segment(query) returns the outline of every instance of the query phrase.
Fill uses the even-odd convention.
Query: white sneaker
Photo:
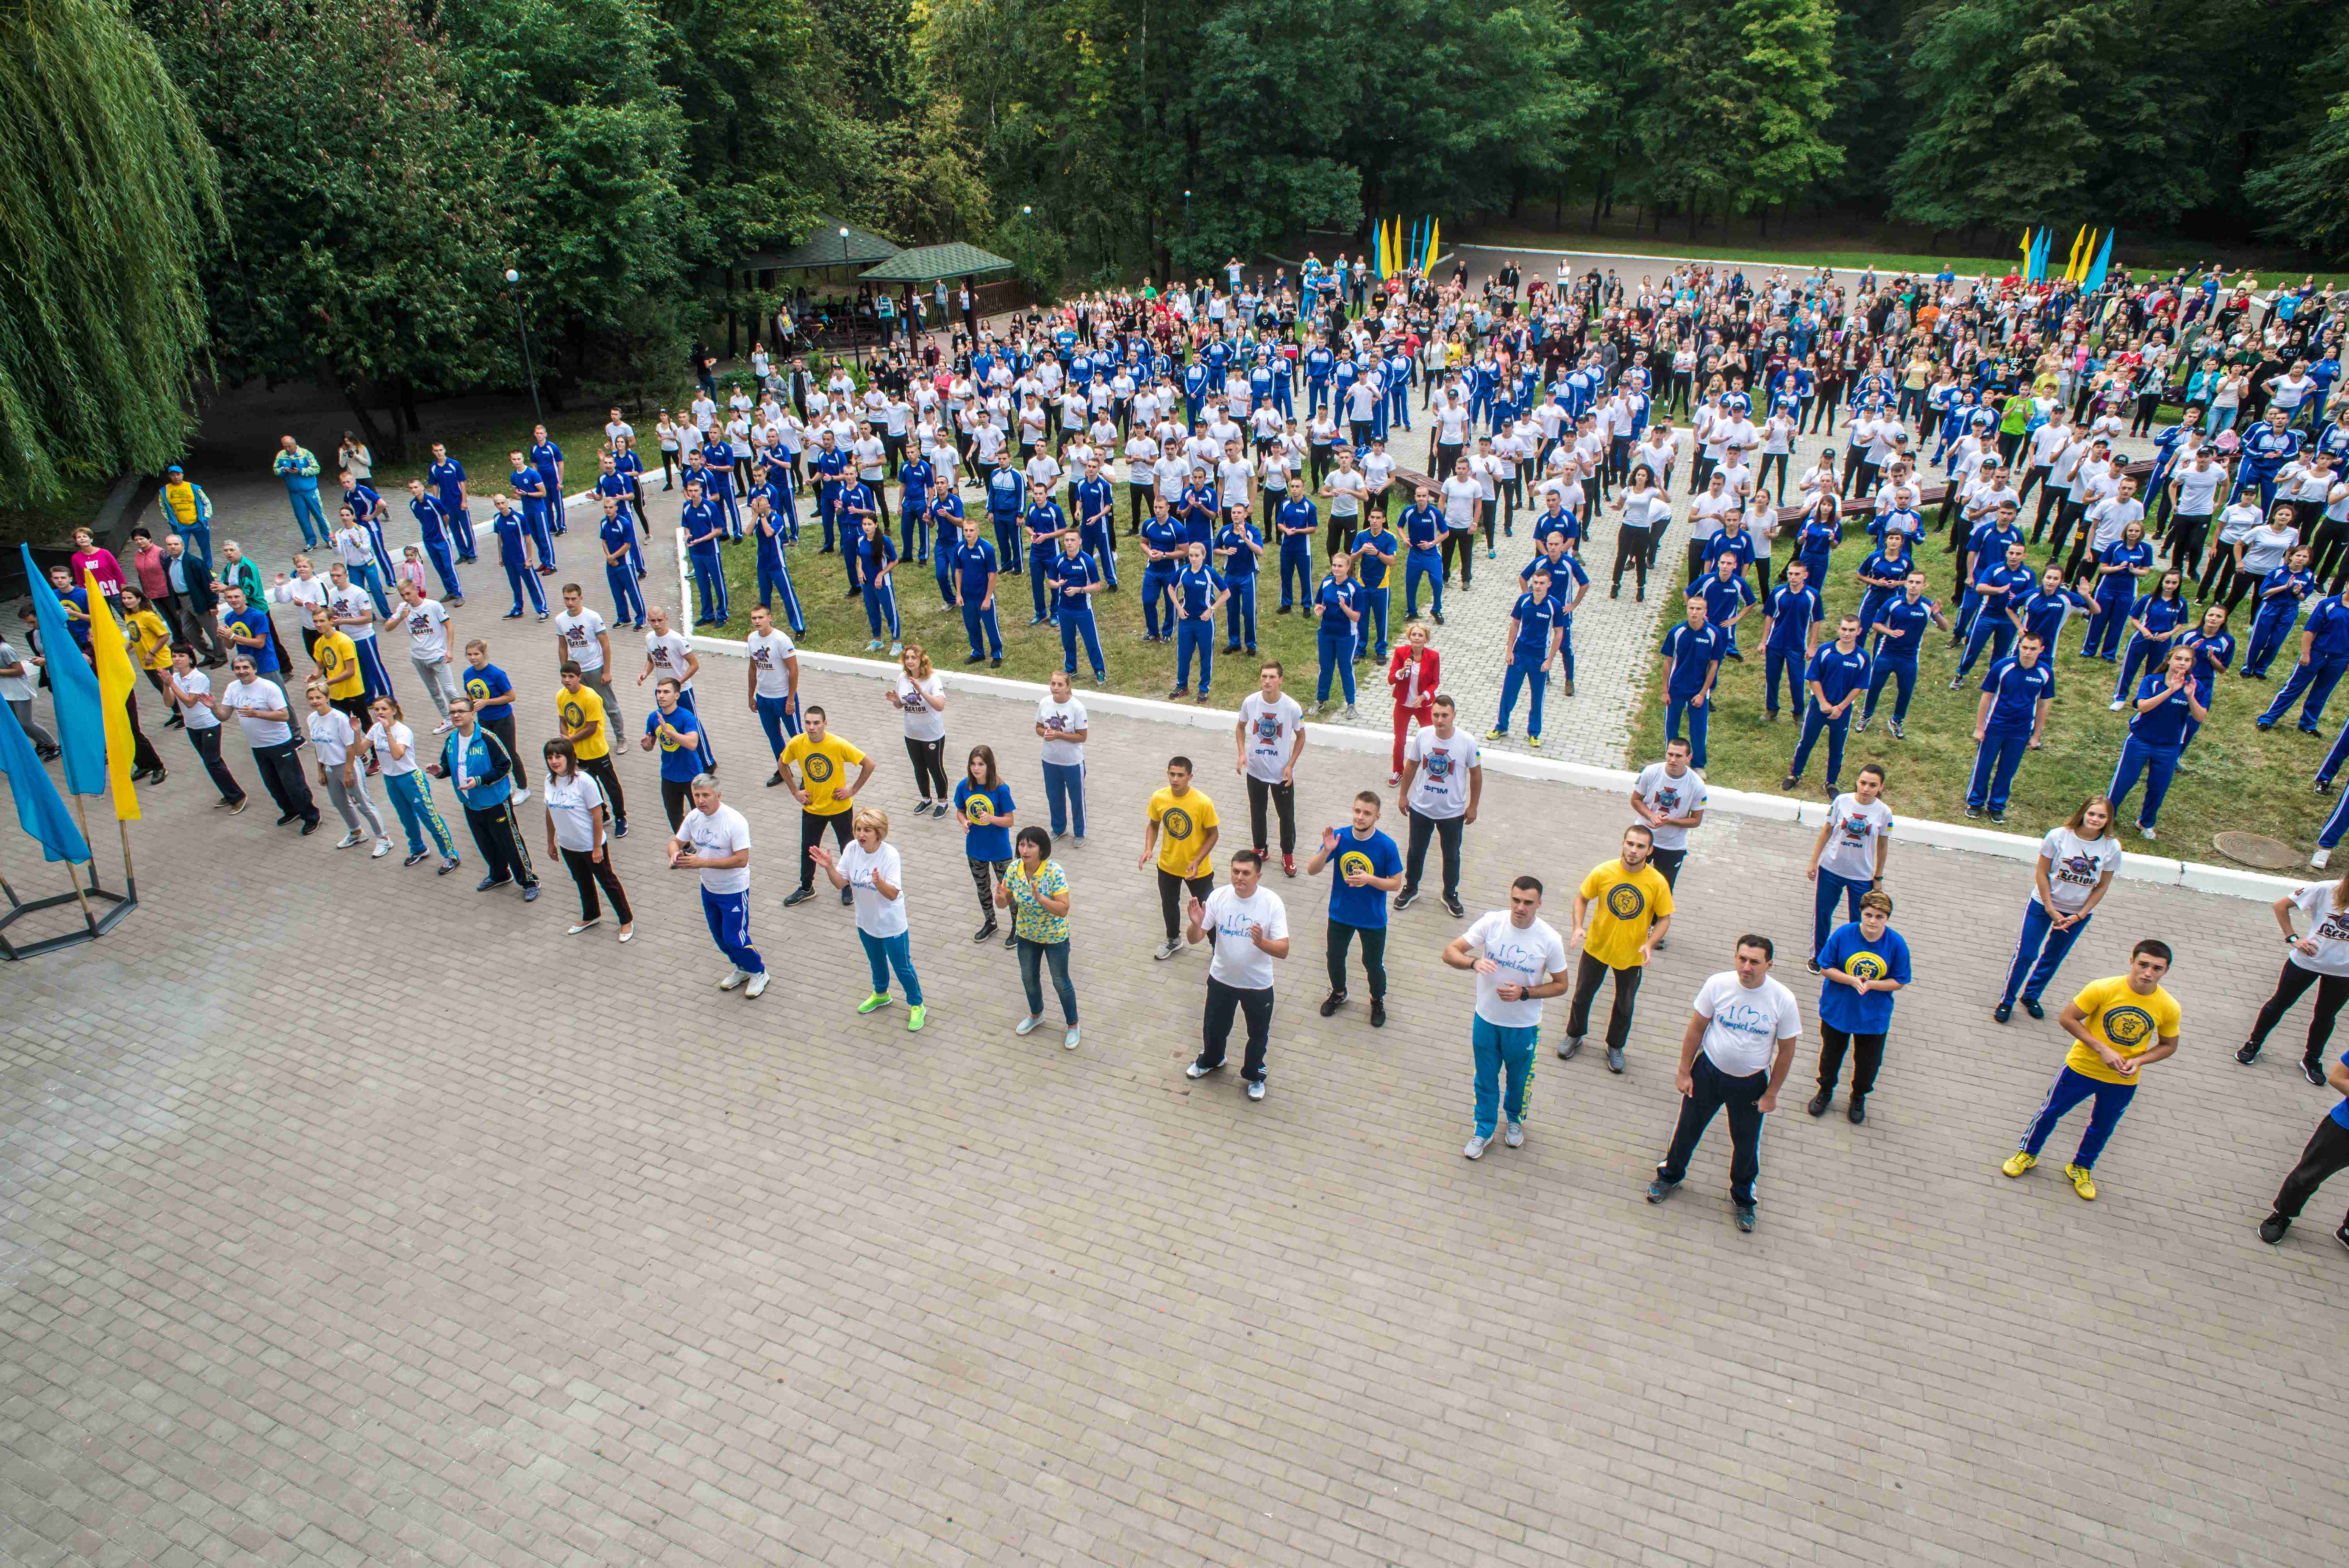
[[[1511,1120],[1505,1123],[1504,1140],[1506,1146],[1513,1149],[1522,1147],[1525,1138],[1522,1122]]]
[[[335,847],[338,849],[348,849],[363,841],[365,835],[357,830],[351,830]]]
[[[527,787],[523,787],[517,789],[512,798],[512,801],[517,804],[527,801],[530,798],[531,792]]]
[[[1065,1030],[1062,1043],[1064,1049],[1072,1050],[1078,1048],[1080,1042],[1080,1030],[1075,1026],[1070,1026]]]
[[[2327,867],[2330,851],[2321,848],[2313,851],[2309,863],[2313,869],[2322,870]]]
[[[2116,699],[2108,705],[2108,711],[2116,712],[2121,712],[2128,706],[2127,702],[2119,699]]]
[[[729,975],[717,984],[721,991],[731,991],[741,985],[752,977],[747,973],[739,969],[733,969]]]
[[[378,840],[370,855],[371,860],[383,858],[390,852],[391,845],[389,840]]]
[[[1464,1157],[1471,1161],[1480,1160],[1484,1155],[1491,1140],[1489,1136],[1478,1135],[1471,1137],[1464,1145],[1462,1150]]]
[[[434,727],[431,733],[437,736],[449,733],[454,729],[453,722],[444,720]]]
[[[745,993],[747,997],[755,998],[762,995],[768,985],[769,974],[763,971],[750,978]]]
[[[1029,1035],[1040,1026],[1042,1020],[1040,1016],[1023,1016],[1015,1026],[1015,1034],[1023,1037]]]
[[[1168,939],[1154,952],[1154,959],[1164,960],[1174,956],[1182,951],[1184,944],[1178,937]]]

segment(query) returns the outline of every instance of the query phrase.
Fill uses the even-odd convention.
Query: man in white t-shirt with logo
[[[1052,837],[1056,841],[1073,828],[1074,843],[1085,843],[1084,745],[1089,730],[1089,716],[1081,701],[1073,696],[1070,676],[1061,670],[1051,674],[1049,695],[1038,703],[1034,731],[1041,743],[1040,753]]]
[[[1268,660],[1259,667],[1259,691],[1243,699],[1235,730],[1237,750],[1235,771],[1245,778],[1250,807],[1251,841],[1258,857],[1268,858],[1267,806],[1268,798],[1278,813],[1283,872],[1288,877],[1296,876],[1294,775],[1305,744],[1302,709],[1283,689],[1283,665]]]
[[[745,644],[749,659],[748,704],[758,717],[775,758],[779,758],[790,738],[801,733],[798,697],[800,665],[795,645],[788,634],[774,626],[771,611],[767,606],[753,606],[750,612],[752,629]],[[777,787],[784,783],[780,764],[766,787]]]
[[[450,704],[460,695],[449,658],[446,610],[413,583],[403,580],[398,587],[403,606],[396,618],[409,634],[410,661],[442,717],[432,733],[439,736],[454,727],[450,719]]]
[[[1505,1144],[1511,1149],[1523,1145],[1525,1105],[1546,997],[1562,994],[1568,986],[1566,946],[1557,931],[1538,917],[1544,889],[1538,879],[1524,874],[1511,883],[1508,910],[1487,913],[1444,950],[1443,960],[1450,968],[1473,970],[1478,980],[1472,1031],[1475,1069],[1475,1125],[1462,1153],[1470,1161],[1480,1159],[1506,1115]]]
[[[1481,795],[1482,770],[1476,740],[1456,725],[1456,707],[1451,696],[1439,693],[1430,704],[1431,721],[1414,730],[1406,748],[1399,801],[1410,822],[1404,884],[1394,903],[1398,913],[1415,901],[1431,836],[1441,841],[1444,880],[1443,907],[1456,919],[1465,913],[1458,897],[1458,874],[1464,828],[1475,821]]]
[[[1726,1109],[1733,1142],[1729,1185],[1738,1229],[1750,1233],[1755,1225],[1754,1185],[1759,1171],[1759,1142],[1764,1115],[1776,1109],[1778,1092],[1790,1069],[1801,1029],[1800,1009],[1791,992],[1769,975],[1775,951],[1769,938],[1747,934],[1736,943],[1733,969],[1713,975],[1697,992],[1682,1041],[1676,1085],[1682,1097],[1672,1143],[1646,1191],[1649,1203],[1667,1201],[1684,1178],[1690,1158],[1716,1113]]]
[[[763,993],[769,977],[761,957],[750,943],[749,923],[750,853],[752,839],[746,820],[738,810],[722,803],[716,779],[705,772],[691,781],[693,806],[681,819],[669,848],[669,868],[698,872],[705,918],[713,940],[732,964],[731,973],[718,983],[721,991],[747,985],[746,995],[755,998]]]
[[[1894,817],[1881,797],[1886,774],[1881,765],[1871,762],[1861,769],[1852,790],[1836,795],[1815,843],[1807,875],[1816,885],[1814,934],[1806,966],[1812,974],[1821,973],[1816,954],[1826,945],[1837,901],[1845,903],[1847,921],[1857,921],[1861,896],[1881,887]]]
[[[1189,900],[1185,937],[1193,944],[1213,937],[1200,1054],[1186,1069],[1188,1078],[1201,1079],[1225,1067],[1226,1045],[1236,1011],[1245,1015],[1247,1035],[1242,1074],[1247,1099],[1259,1103],[1266,1097],[1266,1055],[1274,1005],[1274,962],[1288,956],[1289,936],[1284,904],[1278,895],[1261,886],[1262,856],[1253,850],[1240,850],[1229,857],[1227,884],[1215,888],[1204,901],[1195,895]]]
[[[1637,778],[1630,800],[1635,814],[1651,831],[1651,862],[1676,894],[1676,875],[1687,853],[1687,832],[1702,822],[1708,797],[1705,780],[1692,766],[1689,742],[1683,737],[1668,741],[1665,760],[1649,765]],[[1667,944],[1659,940],[1656,947],[1661,951]]]
[[[558,643],[557,666],[566,661],[578,664],[583,682],[596,691],[604,706],[608,736],[625,732],[619,706],[610,683],[610,647],[606,624],[597,611],[585,605],[580,583],[565,583],[562,590],[563,609],[553,617]]]

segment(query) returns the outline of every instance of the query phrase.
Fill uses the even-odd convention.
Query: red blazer
[[[1413,707],[1423,707],[1440,689],[1441,655],[1432,647],[1416,652],[1406,643],[1395,646],[1392,652],[1387,678],[1394,688],[1394,700],[1399,706],[1405,703],[1413,675],[1413,665],[1416,660],[1418,701]]]

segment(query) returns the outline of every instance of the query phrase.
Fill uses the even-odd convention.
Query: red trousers
[[[1393,710],[1392,772],[1399,775],[1402,770],[1405,748],[1410,725],[1414,720],[1423,726],[1432,725],[1432,699],[1415,707],[1405,707],[1398,701]]]

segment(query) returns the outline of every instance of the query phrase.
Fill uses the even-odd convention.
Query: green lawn
[[[2131,830],[2143,784],[2122,812],[2129,849],[2193,860],[2216,858],[2211,836],[2229,828],[2256,830],[2308,850],[2334,802],[2312,791],[2313,772],[2349,711],[2349,693],[2337,695],[2326,716],[2322,741],[2296,732],[2297,712],[2264,734],[2252,722],[2289,675],[2290,658],[2279,656],[2266,683],[2225,676],[2214,693],[2211,719],[2196,738],[2164,803],[2158,845],[2147,845]],[[1987,650],[1961,691],[1948,689],[1960,654],[1930,631],[1903,740],[1894,740],[1885,727],[1898,686],[1888,685],[1870,731],[1848,739],[1842,779],[1847,788],[1862,762],[1879,761],[1889,769],[1887,794],[1898,812],[1940,820],[1961,821],[1973,756],[1972,725]],[[2119,757],[2127,715],[2108,712],[2116,668],[2078,656],[2087,618],[2075,614],[2066,624],[2055,667],[2058,682],[2043,749],[2027,755],[2018,772],[2007,813],[2010,830],[2034,833],[2065,818],[2084,797],[2105,791]],[[1800,735],[1790,715],[1774,725],[1764,717],[1758,605],[1740,629],[1746,662],[1725,662],[1718,684],[1720,707],[1709,725],[1707,779],[1717,786],[1776,793]],[[1861,593],[1853,576],[1872,545],[1864,531],[1837,550],[1826,603],[1828,630],[1840,614],[1857,609]],[[1653,667],[1626,765],[1661,756],[1664,741],[1663,666]],[[1930,592],[1954,623],[1957,603],[1942,536],[1929,535],[1919,555],[1933,580]],[[1816,799],[1822,792],[1826,751],[1823,737],[1795,794]],[[2248,602],[2230,624],[2240,648],[2249,646]],[[2033,568],[2045,565],[2044,547],[2030,553]]]
[[[1289,693],[1310,710],[1319,665],[1315,623],[1299,613],[1279,615],[1277,549],[1268,549],[1258,579],[1257,658],[1223,656],[1226,621],[1219,619],[1211,705],[1232,710],[1256,686],[1256,667],[1262,658],[1280,659],[1286,668]],[[1138,542],[1124,535],[1128,510],[1121,494],[1119,562],[1122,590],[1093,596],[1110,689],[1134,696],[1164,697],[1174,686],[1174,645],[1145,645],[1139,592],[1143,563]],[[831,654],[864,655],[872,634],[861,600],[847,598],[844,567],[839,555],[820,555],[821,531],[809,504],[803,508],[802,542],[787,551],[787,562],[808,624],[804,645]],[[906,562],[895,573],[903,636],[922,643],[940,667],[959,667],[969,648],[959,611],[942,606],[932,566]],[[1004,640],[1003,676],[1041,682],[1064,664],[1060,633],[1050,626],[1030,626],[1034,603],[1027,577],[999,579],[997,612]],[[732,614],[724,634],[747,635],[750,610],[757,602],[753,545],[747,540],[725,546]],[[1391,638],[1401,631],[1400,562],[1396,563],[1390,625]],[[1095,689],[1081,641],[1077,647],[1078,691]],[[1381,667],[1373,664],[1356,665],[1357,684],[1383,681]],[[962,498],[970,515],[985,516],[978,490],[966,488]],[[1342,702],[1342,692],[1333,680],[1331,701]],[[982,536],[992,542],[992,529],[982,523]]]

